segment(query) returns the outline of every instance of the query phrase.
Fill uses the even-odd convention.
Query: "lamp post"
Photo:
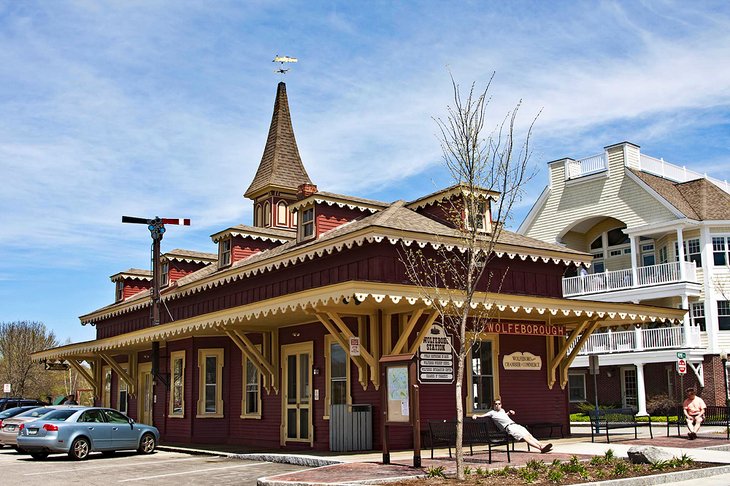
[[[725,404],[727,408],[730,404],[730,397],[728,394],[728,372],[727,368],[728,354],[728,350],[722,350],[720,354],[722,364],[723,368],[724,384],[725,390]]]

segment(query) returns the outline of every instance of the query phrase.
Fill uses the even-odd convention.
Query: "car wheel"
[[[149,454],[155,451],[156,445],[156,440],[153,434],[147,433],[142,436],[138,450],[139,453],[145,454]]]
[[[75,439],[72,444],[68,454],[72,459],[77,460],[82,460],[87,458],[90,451],[90,445],[89,440],[83,437],[78,437],[80,438]]]
[[[47,458],[49,454],[48,452],[34,452],[30,454],[33,459],[39,460],[43,460]]]

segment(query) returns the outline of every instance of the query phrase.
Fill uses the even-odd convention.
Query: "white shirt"
[[[500,411],[491,410],[484,415],[489,417],[503,430],[508,426],[515,423],[509,416],[505,409],[498,410]]]

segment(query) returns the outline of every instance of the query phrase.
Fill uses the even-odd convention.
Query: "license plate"
[[[38,429],[28,429],[28,434],[31,435],[36,435],[38,431]]]
[[[8,431],[15,431],[16,427],[17,426],[12,425],[8,425],[7,427]]]

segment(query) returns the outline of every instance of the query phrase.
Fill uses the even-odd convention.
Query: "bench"
[[[533,436],[538,437],[544,438],[546,437],[536,433],[538,431],[550,431],[546,438],[553,438],[553,434],[556,429],[560,432],[560,438],[564,438],[563,430],[563,426],[561,423],[551,422],[540,422],[527,424],[525,426],[530,432]]]
[[[726,433],[726,439],[730,441],[730,407],[724,406],[706,406],[705,415],[702,425],[724,426]],[[670,434],[670,426],[676,423],[678,436],[682,436],[682,426],[687,426],[686,418],[684,414],[682,406],[678,406],[673,413],[667,410],[667,438]],[[677,415],[677,420],[670,420],[671,415]]]
[[[609,430],[623,428],[633,428],[636,440],[638,437],[638,426],[648,425],[651,438],[653,438],[653,434],[652,430],[650,416],[648,422],[637,422],[634,409],[603,409],[598,411],[594,410],[589,412],[591,427],[591,439],[594,443],[596,432],[596,424],[599,428],[599,432],[605,430],[607,442],[610,443]]]
[[[463,446],[469,445],[470,453],[473,456],[473,445],[485,445],[488,447],[489,461],[490,465],[492,461],[492,447],[502,445],[506,446],[507,458],[508,462],[511,462],[509,446],[511,443],[514,450],[514,441],[509,435],[502,431],[499,431],[493,421],[489,418],[484,418],[477,420],[473,420],[465,419],[463,425]],[[456,438],[456,421],[432,421],[428,422],[431,451],[431,459],[433,459],[434,449],[437,446],[446,446],[449,450],[449,457],[452,458],[451,448],[455,446]]]

